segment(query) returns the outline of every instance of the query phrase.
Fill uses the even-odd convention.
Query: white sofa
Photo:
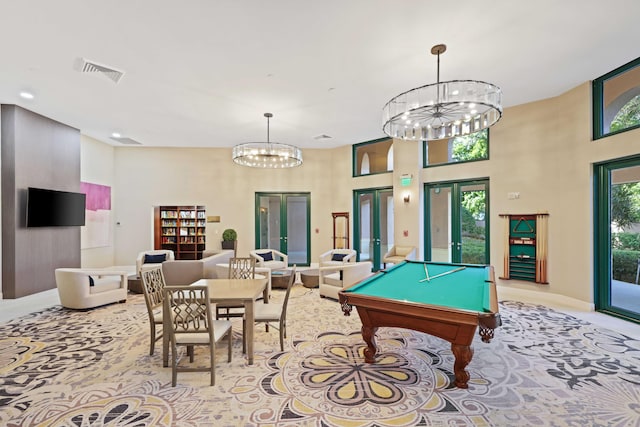
[[[162,270],[165,280],[166,286],[178,286],[189,285],[200,279],[206,278],[213,279],[219,277],[217,272],[216,265],[222,263],[228,263],[234,254],[234,250],[220,250],[216,252],[208,252],[209,256],[203,258],[199,260],[169,260],[162,263]]]
[[[61,304],[64,307],[74,309],[86,309],[100,306],[116,302],[125,302],[127,298],[128,278],[129,272],[100,269],[65,268],[59,268],[55,270],[56,284]]]
[[[250,251],[250,255],[256,259],[256,267],[264,267],[272,269],[279,269],[288,267],[288,256],[280,251],[273,249],[257,249]]]
[[[369,260],[364,262],[346,263],[341,266],[327,266],[319,268],[319,293],[321,297],[328,297],[338,300],[338,292],[372,275],[372,264]]]
[[[320,255],[319,260],[319,266],[321,267],[331,265],[341,265],[345,263],[352,263],[356,262],[357,254],[356,250],[350,249],[332,249]]]

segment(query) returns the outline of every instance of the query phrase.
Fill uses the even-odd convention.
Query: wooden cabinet
[[[536,214],[501,214],[505,221],[504,271],[501,279],[514,279],[534,282],[542,284],[548,284],[547,277],[547,220],[548,214],[544,213]]]
[[[190,260],[201,259],[205,246],[206,222],[206,211],[204,206],[157,206],[154,211],[154,245],[155,249],[166,249],[173,250],[176,259]]]

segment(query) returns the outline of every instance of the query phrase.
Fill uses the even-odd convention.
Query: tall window
[[[597,139],[628,130],[640,127],[640,58],[639,58],[616,69],[593,81],[593,138]]]
[[[393,140],[390,138],[384,138],[353,145],[353,176],[358,176],[388,172],[393,171]]]
[[[424,159],[423,163],[425,167],[429,166],[480,160],[485,160],[489,158],[489,131],[487,129],[473,134],[446,139],[429,141],[424,141]]]

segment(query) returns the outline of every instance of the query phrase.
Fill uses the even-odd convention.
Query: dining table
[[[208,286],[210,303],[223,303],[226,305],[240,305],[244,307],[244,313],[246,321],[244,334],[246,341],[246,348],[248,363],[249,365],[253,364],[254,336],[254,306],[255,302],[258,298],[262,297],[265,303],[268,303],[269,297],[268,286],[268,278],[262,277],[263,278],[245,279],[230,279],[226,278],[208,279],[200,279],[190,285],[193,286]],[[168,367],[169,341],[169,334],[164,332],[169,330],[169,325],[163,324],[163,367]],[[163,317],[165,323],[170,316],[166,315]]]

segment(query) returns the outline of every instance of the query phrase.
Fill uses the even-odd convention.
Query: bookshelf
[[[201,259],[205,246],[206,222],[206,211],[204,206],[179,206],[159,206],[154,208],[154,245],[155,249],[166,249],[174,251],[175,259],[190,260]]]

